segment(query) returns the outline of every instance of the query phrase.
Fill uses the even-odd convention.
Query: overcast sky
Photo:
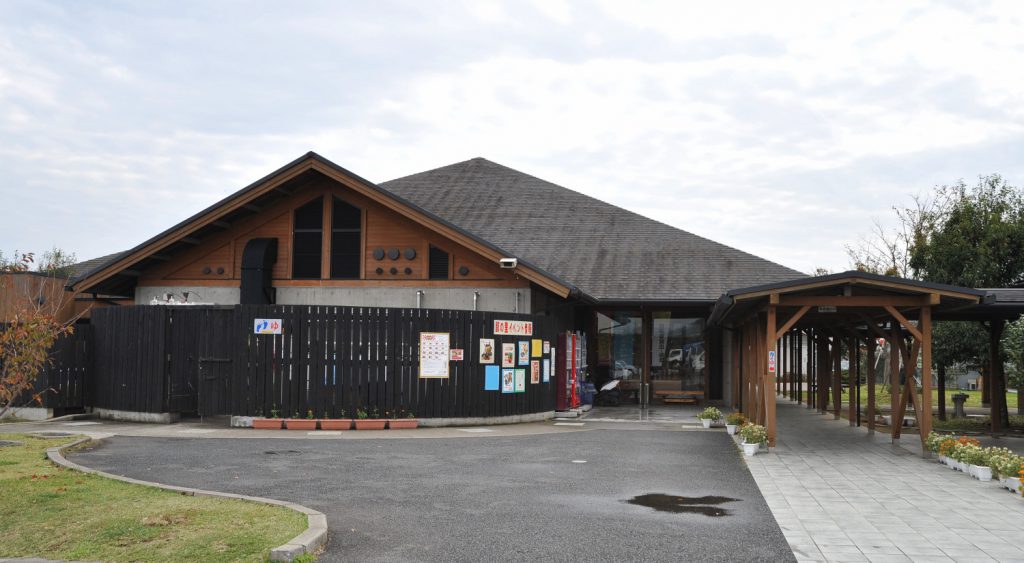
[[[873,218],[891,220],[890,208],[939,185],[998,171],[1013,185],[1024,186],[1024,2],[594,2],[320,2],[55,2],[3,0],[0,14],[0,251],[43,250],[57,245],[85,259],[131,247],[312,149],[372,181],[382,181],[480,156],[803,271],[848,268],[843,246],[869,231]]]

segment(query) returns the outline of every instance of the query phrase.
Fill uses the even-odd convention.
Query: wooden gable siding
[[[468,285],[528,287],[529,282],[477,256],[475,252],[357,193],[344,185],[325,177],[308,185],[290,197],[246,219],[238,221],[222,233],[204,240],[202,244],[144,272],[138,281],[141,286],[237,286],[240,282],[242,253],[250,239],[265,237],[278,239],[278,258],[273,270],[274,284],[281,286],[335,285],[339,286],[436,285]],[[362,280],[330,280],[330,202],[333,195],[363,210],[362,257]],[[291,272],[292,225],[294,210],[319,197],[326,197],[324,231],[326,240],[323,249],[322,280],[292,279]],[[450,253],[449,280],[428,280],[428,265],[429,245],[437,246]],[[397,260],[377,260],[373,254],[375,249],[398,249],[401,255]],[[412,261],[405,258],[406,248],[413,248],[417,254]],[[466,276],[458,275],[459,266],[466,266],[470,271]],[[376,271],[378,266],[384,271],[380,275]]]

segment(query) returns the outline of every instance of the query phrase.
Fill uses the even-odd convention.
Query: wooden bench
[[[704,392],[695,390],[683,390],[681,381],[676,380],[664,381],[656,380],[652,382],[653,388],[653,397],[660,400],[664,403],[672,403],[695,404],[704,398]]]

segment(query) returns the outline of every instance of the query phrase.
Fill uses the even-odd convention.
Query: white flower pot
[[[937,461],[941,464],[945,464],[946,462],[946,457],[940,454],[937,457]]]
[[[984,482],[988,482],[992,480],[992,469],[987,466],[972,466],[976,468],[975,470],[975,475],[980,481]]]
[[[957,461],[957,469],[962,472],[967,472],[968,470],[968,464],[965,464],[967,463],[961,461]]]
[[[701,419],[704,428],[710,428],[713,421],[710,419]]]
[[[737,430],[737,425],[726,424],[726,429],[728,434],[731,435],[735,435]]]
[[[1017,494],[1021,494],[1019,487],[1021,483],[1019,478],[1013,477],[1009,477],[1004,479],[1004,483],[1007,489]]]
[[[968,468],[967,473],[972,477],[977,478],[977,470],[979,466],[972,464],[968,464]]]
[[[757,453],[760,448],[760,444],[752,444],[744,442],[742,444],[745,456],[752,457]]]

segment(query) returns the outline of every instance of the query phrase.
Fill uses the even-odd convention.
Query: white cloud
[[[433,7],[328,5],[300,16],[272,6],[240,11],[199,4],[166,13],[149,6],[134,11],[61,4],[0,7],[0,164],[7,173],[0,196],[14,208],[31,209],[0,225],[0,245],[26,248],[69,247],[85,258],[131,246],[312,149],[373,180],[384,180],[481,155],[699,234],[802,269],[845,267],[842,247],[870,227],[871,219],[932,184],[999,170],[1013,183],[1024,184],[1024,87],[1021,6],[1012,2],[958,9],[953,4],[785,2],[701,3],[628,3],[610,1],[595,5],[565,2],[439,4]],[[44,229],[32,215],[59,218]]]

